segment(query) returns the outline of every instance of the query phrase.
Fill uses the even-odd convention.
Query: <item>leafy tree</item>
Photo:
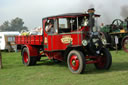
[[[8,31],[6,30],[10,29],[10,25],[9,21],[5,21],[0,27],[0,30],[3,31]]]
[[[19,31],[20,32],[22,30],[28,30],[28,29],[25,25],[24,27],[24,23],[22,19],[17,17],[17,18],[11,20],[10,24],[9,21],[5,21],[0,27],[1,31]]]

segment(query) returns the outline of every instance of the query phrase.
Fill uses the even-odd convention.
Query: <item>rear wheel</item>
[[[98,59],[98,63],[95,63],[95,67],[98,69],[106,69],[106,70],[110,68],[112,63],[112,57],[110,53],[106,48],[102,48],[101,50],[100,57]]]
[[[22,60],[24,65],[26,66],[35,65],[36,63],[36,57],[34,56],[30,56],[29,51],[26,47],[24,49],[23,47],[22,56]]]
[[[122,40],[122,46],[125,52],[128,52],[128,36],[126,37]]]
[[[76,50],[72,50],[68,55],[67,62],[69,70],[73,73],[80,74],[78,73],[83,73],[85,68],[85,58],[82,52]]]

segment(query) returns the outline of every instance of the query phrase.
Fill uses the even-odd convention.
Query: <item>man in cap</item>
[[[89,19],[88,24],[90,27],[91,28],[90,31],[94,31],[91,29],[93,29],[95,22],[94,15],[95,9],[93,8],[89,9],[88,8]]]

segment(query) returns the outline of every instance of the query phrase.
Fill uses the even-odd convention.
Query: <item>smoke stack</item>
[[[94,15],[95,9],[93,8],[89,9],[88,8],[89,19],[88,24],[90,27],[90,31],[93,31],[93,29],[95,22]]]

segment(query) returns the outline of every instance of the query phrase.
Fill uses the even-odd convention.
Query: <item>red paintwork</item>
[[[40,56],[45,53],[43,51],[42,53],[41,51]]]
[[[23,35],[19,36],[16,36],[15,39],[16,44],[24,45],[28,48],[29,52],[29,56],[42,56],[40,55],[44,54],[50,59],[57,59],[62,61],[63,59],[64,61],[64,56],[62,55],[62,51],[64,51],[69,47],[75,47],[82,46],[82,40],[87,38],[84,38],[89,36],[87,36],[87,32],[88,32],[90,28],[87,26],[81,27],[81,29],[74,31],[68,32],[70,33],[56,34],[50,35],[45,32],[45,24],[48,18],[49,19],[56,19],[60,18],[75,17],[79,17],[77,16],[54,16],[56,17],[51,17],[43,19],[42,24],[43,22],[43,35],[35,35],[21,36]],[[79,68],[79,59],[78,61],[77,56],[73,55],[72,55],[70,60],[70,64],[73,69],[76,70]],[[88,59],[88,61],[86,61],[86,64],[97,63],[100,61],[97,58],[97,56],[87,56],[84,58]],[[65,36],[69,36],[70,39],[71,37],[72,42],[68,43],[66,43],[62,42],[62,40]],[[28,58],[28,54],[27,56],[25,52],[24,55],[24,61],[27,62]],[[39,50],[41,47],[43,50],[44,51],[40,53]],[[73,59],[74,60],[76,64],[74,66],[72,63]],[[87,14],[83,15],[80,16],[90,16]],[[99,17],[99,15],[94,15],[97,17]],[[90,59],[94,58],[93,59],[95,60],[89,60]]]
[[[85,56],[86,59],[94,59],[92,60],[86,60],[86,64],[88,64],[99,63],[100,61],[99,60],[100,56]]]
[[[50,59],[56,59],[61,61],[65,59],[64,58],[61,53],[62,52],[45,52],[45,55]]]
[[[89,31],[89,27],[85,26],[87,27],[83,26],[82,25],[81,29],[78,30],[81,31],[85,31],[83,32]]]
[[[97,58],[97,56],[86,56],[86,59],[93,59]]]
[[[26,46],[29,50],[29,56],[39,56],[39,49],[36,47],[30,45],[26,45]]]
[[[70,59],[70,65],[74,71],[78,70],[80,62],[79,61],[79,60],[76,55],[72,55]]]
[[[18,44],[22,44],[25,45],[23,44],[28,45],[42,45],[43,40],[43,36],[41,35],[34,35],[24,36],[20,35],[22,36],[16,36],[15,39],[15,43]]]
[[[83,33],[72,33],[74,34],[70,33],[69,34],[65,34],[53,35],[47,35],[48,43],[45,44],[49,47],[45,48],[45,51],[50,51],[61,50],[65,50],[70,44],[71,43],[64,44],[66,43],[62,43],[61,39],[65,36],[71,36],[71,37],[73,40],[71,45],[74,46],[81,46],[82,43],[80,42],[82,42],[81,37],[82,39],[81,34]]]
[[[57,16],[47,17],[47,19],[51,19],[60,18],[73,18],[83,16],[89,16],[89,14],[81,14],[79,15],[70,15],[62,16],[64,15]],[[95,14],[95,17],[100,17],[100,15]]]
[[[96,60],[99,62],[95,63],[99,66],[97,67],[103,68],[105,66],[106,62],[106,56],[101,56]]]
[[[97,63],[99,62],[96,60],[92,60],[94,61],[87,61],[84,63],[88,64],[92,64]]]
[[[24,52],[23,57],[25,63],[29,62],[28,61],[28,56],[27,52]]]

